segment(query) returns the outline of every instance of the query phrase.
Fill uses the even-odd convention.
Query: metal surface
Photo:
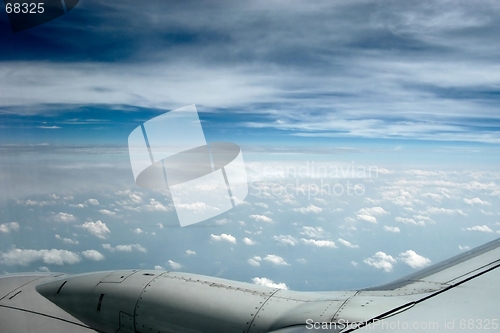
[[[324,292],[298,292],[271,288],[217,278],[177,272],[128,270],[75,275],[46,274],[7,275],[0,278],[0,319],[2,333],[51,332],[108,332],[131,333],[162,332],[223,332],[254,333],[266,332],[295,333],[321,330],[349,332],[374,329],[378,332],[399,332],[409,330],[414,332],[480,330],[485,327],[490,331],[500,331],[498,327],[499,314],[498,309],[500,270],[500,239],[431,267],[384,285],[356,291]]]

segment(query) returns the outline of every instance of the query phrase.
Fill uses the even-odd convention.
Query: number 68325
[[[40,14],[44,13],[44,3],[7,3],[5,7],[7,15],[12,13],[17,14],[23,13],[21,14]]]

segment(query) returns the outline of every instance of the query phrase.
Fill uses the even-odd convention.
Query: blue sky
[[[132,267],[175,269],[257,283],[283,283],[291,289],[314,290],[363,287],[387,281],[499,236],[500,169],[499,56],[497,32],[500,20],[500,6],[494,1],[477,4],[459,2],[335,1],[269,1],[233,2],[151,1],[146,3],[81,0],[77,7],[61,17],[39,27],[12,34],[5,12],[0,14],[0,183],[0,270],[7,272],[42,270],[77,272]],[[179,228],[169,194],[140,188],[134,182],[127,151],[127,135],[143,122],[165,112],[196,103],[207,141],[228,141],[240,144],[247,167],[250,189],[246,202],[218,217],[189,228]],[[282,175],[279,171],[313,165],[337,170],[376,167],[378,176],[319,177],[310,169],[306,175]],[[364,189],[363,195],[331,194],[305,195],[299,190],[322,183],[347,187],[347,181]]]

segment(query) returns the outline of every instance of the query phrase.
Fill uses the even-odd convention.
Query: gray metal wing
[[[334,332],[372,331],[381,332],[483,331],[498,331],[500,289],[497,284],[500,279],[500,239],[387,284],[356,291],[300,292],[276,289],[217,278],[176,272],[127,270],[74,275],[54,274],[8,275],[0,278],[0,315],[1,331],[6,333],[91,332],[137,333],[154,332],[197,332],[296,333],[323,330]]]
[[[484,245],[407,276],[386,284],[358,291],[335,315],[333,321],[343,320],[353,324],[343,332],[363,331],[376,329],[377,332],[395,332],[406,331],[419,332],[442,331],[451,332],[468,330],[473,331],[487,330],[492,331],[500,331],[500,268],[500,238]]]

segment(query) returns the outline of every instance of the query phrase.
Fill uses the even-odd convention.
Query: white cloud
[[[116,213],[106,209],[102,209],[98,211],[101,212],[99,213],[110,216],[115,216],[116,214]]]
[[[10,233],[10,231],[13,231],[18,232],[19,230],[19,226],[18,222],[8,222],[10,223],[6,223],[0,224],[0,233]]]
[[[41,260],[46,264],[62,265],[67,264],[75,264],[81,261],[81,259],[79,255],[71,251],[54,249],[49,250],[47,249],[38,250],[26,249],[13,249],[7,252],[0,252],[0,263],[11,266],[15,265],[26,266],[33,262]]]
[[[114,247],[113,247],[109,244],[102,244],[102,246],[103,248],[112,252],[116,251],[115,250]]]
[[[358,211],[356,216],[359,220],[363,220],[372,223],[377,223],[376,215],[377,216],[389,214],[381,207],[372,207],[370,208],[363,208]]]
[[[143,193],[137,192],[133,193],[129,192],[128,195],[129,198],[131,202],[135,204],[139,204],[142,203],[142,199],[141,194]]]
[[[351,261],[351,263],[354,267],[358,267],[359,265],[360,264],[354,261]]]
[[[397,217],[396,216],[395,221],[406,224],[411,224],[421,226],[425,226],[425,222],[423,221],[415,221],[415,220],[411,218],[401,217]]]
[[[312,204],[306,207],[296,208],[295,207],[294,211],[299,212],[304,214],[309,213],[313,213],[317,214],[322,212],[323,209]]]
[[[470,246],[462,246],[460,245],[458,246],[461,251],[467,251],[471,249]]]
[[[257,285],[269,287],[274,288],[283,289],[287,290],[288,288],[285,283],[276,283],[272,280],[267,278],[262,278],[256,277],[252,279],[253,283]]]
[[[251,239],[247,237],[246,236],[243,240],[243,242],[247,245],[254,245],[257,243]]]
[[[479,226],[480,225],[466,228],[466,230],[471,231],[477,231],[481,232],[492,233],[493,231],[492,229],[485,225]]]
[[[289,266],[289,264],[281,257],[276,255],[270,254],[272,255],[268,255],[263,259],[277,266]]]
[[[78,227],[82,228],[91,234],[101,239],[105,239],[110,231],[106,225],[106,224],[99,220],[95,222],[86,222]]]
[[[450,215],[457,214],[464,216],[466,216],[468,215],[461,210],[459,209],[451,209],[436,207],[428,207],[426,211],[427,212],[431,214],[446,214]]]
[[[70,207],[80,208],[84,208],[87,207],[87,204],[84,204],[81,203],[77,204],[69,204]]]
[[[147,251],[142,245],[138,244],[129,244],[127,245],[119,245],[115,246],[116,251],[126,252],[130,252],[133,250],[135,250],[139,252],[146,253]]]
[[[301,234],[311,238],[322,238],[326,237],[326,233],[322,227],[317,227],[303,226]]]
[[[377,223],[377,221],[376,217],[370,215],[362,214],[357,214],[357,218],[360,220],[363,220],[372,223]]]
[[[168,263],[170,267],[174,270],[178,270],[182,268],[182,265],[174,261],[170,260],[168,260]]]
[[[422,256],[417,254],[415,251],[411,250],[407,250],[407,251],[400,253],[398,259],[400,260],[409,266],[413,268],[421,268],[427,266],[431,263],[431,260]]]
[[[147,250],[142,245],[138,244],[130,244],[118,245],[114,247],[109,244],[102,244],[103,248],[112,252],[118,251],[121,252],[132,252],[133,250],[144,253],[147,253]]]
[[[211,239],[215,241],[225,241],[231,243],[236,244],[236,238],[233,236],[229,234],[225,234],[217,235],[211,234]]]
[[[92,199],[89,199],[86,201],[88,204],[96,206],[100,204],[98,200],[96,199],[90,198]]]
[[[136,228],[132,230],[134,232],[132,233],[138,234],[142,234],[143,232],[140,228]]]
[[[372,257],[364,259],[365,263],[378,269],[382,269],[386,272],[391,272],[393,268],[393,265],[397,263],[397,260],[391,256],[381,251],[375,253]]]
[[[294,246],[298,244],[298,241],[293,236],[289,235],[281,235],[277,236],[274,236],[273,239],[278,242],[282,244]]]
[[[392,232],[394,233],[398,233],[400,232],[400,228],[398,227],[389,226],[385,226],[382,228],[386,231]]]
[[[67,244],[78,245],[79,243],[79,241],[77,240],[73,240],[69,238],[64,238],[57,234],[56,233],[55,238],[63,241],[63,243]]]
[[[221,218],[223,219],[219,219],[215,220],[215,224],[220,225],[224,225],[229,223],[232,222],[232,221],[226,218]]]
[[[260,265],[260,261],[262,261],[262,258],[259,256],[255,256],[252,258],[247,260],[247,263],[255,267],[261,266]]]
[[[186,250],[186,254],[189,256],[194,255],[196,255],[196,252],[192,250],[188,250],[190,249]]]
[[[250,218],[254,219],[255,221],[260,222],[272,223],[273,221],[272,219],[264,215],[250,215]]]
[[[76,220],[76,217],[73,215],[69,213],[60,212],[53,217],[54,221],[59,222],[72,222]]]
[[[164,270],[164,267],[159,265],[155,265],[154,268],[156,270]]]
[[[160,202],[155,200],[156,199],[150,199],[150,201],[149,203],[146,207],[147,210],[150,211],[167,212],[172,210],[172,207],[168,206],[165,205]]]
[[[260,202],[253,204],[258,207],[265,208],[263,209],[268,209],[269,207],[267,204]]]
[[[319,247],[338,248],[337,247],[335,243],[335,242],[328,240],[323,240],[307,239],[301,238],[301,240],[304,244],[311,245]]]
[[[352,248],[359,248],[359,245],[354,245],[348,241],[341,238],[338,238],[338,242],[347,247]]]
[[[363,208],[358,211],[359,214],[364,214],[377,216],[384,215],[388,214],[387,210],[386,212],[382,207],[372,207],[370,208]]]
[[[101,253],[96,250],[88,250],[80,252],[84,258],[94,261],[100,261],[105,259],[105,258]]]
[[[472,199],[463,198],[465,199],[463,199],[466,204],[473,205],[491,205],[491,203],[487,201],[484,201],[477,197],[476,197]]]
[[[204,202],[196,202],[194,203],[185,204],[183,203],[176,204],[176,208],[181,208],[187,210],[195,211],[196,213],[212,209],[217,211],[220,209],[219,208],[208,205]]]
[[[50,269],[48,267],[44,266],[40,266],[38,269],[38,271],[43,272],[50,272]]]

